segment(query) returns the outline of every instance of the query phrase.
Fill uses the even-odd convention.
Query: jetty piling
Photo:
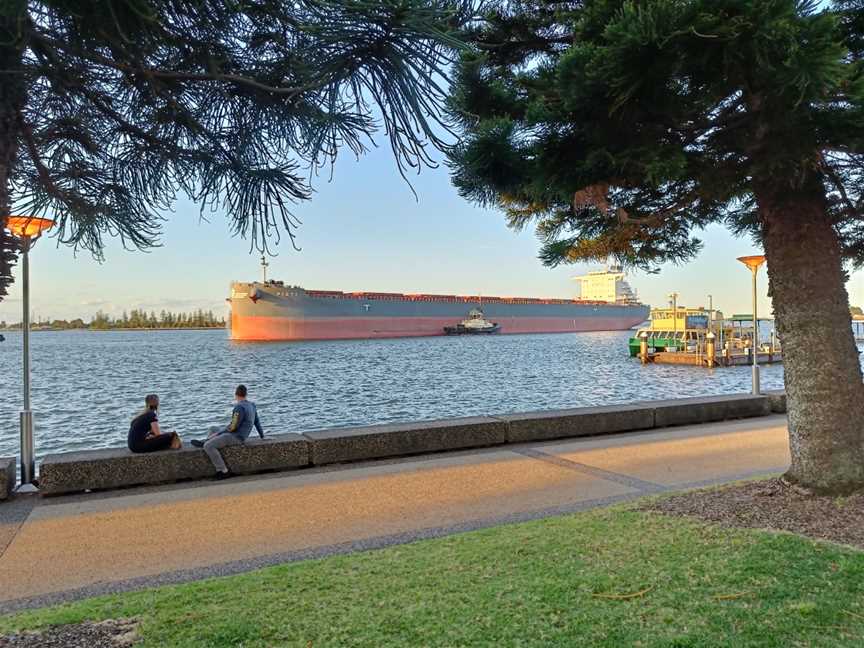
[[[645,331],[640,332],[640,358],[643,365],[648,363],[649,360],[648,355],[648,345],[647,341],[648,337],[648,333]]]
[[[706,337],[706,354],[708,366],[709,368],[713,368],[716,360],[715,355],[715,337],[713,333],[709,331]]]

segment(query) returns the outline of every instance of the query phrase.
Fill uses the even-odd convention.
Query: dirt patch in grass
[[[644,506],[641,510],[656,511],[671,515],[695,517],[727,526],[790,531],[813,538],[827,540],[864,549],[864,494],[843,497],[817,496],[806,493],[778,479],[772,479],[685,493],[656,501]]]
[[[108,620],[97,623],[87,622],[75,624],[52,626],[40,632],[24,632],[12,635],[0,636],[0,648],[125,648],[133,646],[138,641],[137,622],[133,619],[122,619],[118,620]]]

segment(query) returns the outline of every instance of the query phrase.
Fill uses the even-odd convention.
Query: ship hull
[[[470,309],[478,305],[478,298],[462,297],[392,295],[378,298],[360,294],[321,293],[261,284],[234,284],[229,302],[231,306],[231,338],[235,340],[261,341],[323,340],[437,336],[444,335],[444,328],[455,325],[464,318]],[[497,298],[484,298],[482,306],[485,317],[500,324],[499,334],[564,333],[587,331],[626,330],[644,321],[650,311],[645,305],[591,304],[567,300],[504,300]]]

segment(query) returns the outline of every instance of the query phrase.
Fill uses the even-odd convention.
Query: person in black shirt
[[[159,402],[158,396],[154,394],[145,396],[145,410],[134,418],[131,423],[127,440],[129,449],[135,453],[144,453],[172,448],[177,449],[182,447],[182,442],[176,432],[164,433],[160,430],[157,413]]]

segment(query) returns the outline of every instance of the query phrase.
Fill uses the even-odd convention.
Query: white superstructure
[[[625,280],[626,276],[621,266],[611,265],[602,271],[593,271],[585,275],[573,277],[573,281],[578,281],[580,285],[580,296],[581,300],[597,301],[620,304],[633,304],[638,303],[637,295]]]

